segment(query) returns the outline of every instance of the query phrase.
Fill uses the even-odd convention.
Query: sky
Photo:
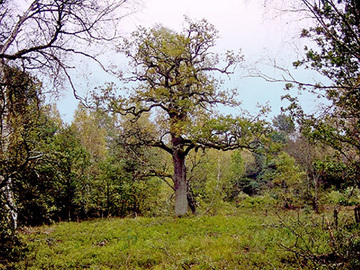
[[[285,94],[284,83],[270,83],[260,78],[247,77],[248,71],[257,66],[265,73],[271,76],[280,76],[280,74],[267,64],[271,60],[286,68],[291,68],[292,62],[296,61],[301,55],[303,45],[298,37],[301,29],[307,22],[291,14],[279,16],[279,12],[265,0],[226,0],[220,1],[194,0],[171,1],[167,0],[144,0],[138,10],[124,19],[121,30],[125,37],[139,26],[150,27],[159,24],[180,32],[184,25],[184,15],[193,20],[199,20],[205,18],[219,30],[219,39],[214,49],[219,53],[229,50],[241,50],[245,60],[235,74],[225,83],[224,87],[237,89],[238,97],[242,102],[242,107],[252,114],[256,114],[258,110],[257,104],[268,104],[271,108],[270,116],[274,116],[280,113],[280,108],[287,105],[281,101],[281,96]],[[78,74],[76,78],[80,95],[85,96],[88,91],[108,81],[117,82],[116,78],[102,73],[98,68],[84,76]],[[56,103],[65,122],[70,122],[78,102],[70,90]],[[303,103],[308,103],[309,107],[313,106],[313,96],[301,96]],[[311,75],[303,72],[297,74],[300,79],[309,80]],[[120,68],[126,66],[119,64]]]

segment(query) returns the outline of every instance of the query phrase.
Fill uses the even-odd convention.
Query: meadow
[[[28,246],[27,255],[19,262],[12,266],[16,269],[301,269],[328,269],[332,266],[336,269],[351,269],[351,265],[334,260],[321,263],[322,259],[334,256],[336,252],[341,252],[341,247],[337,246],[334,254],[334,248],[337,243],[334,234],[341,230],[335,228],[331,209],[321,214],[310,213],[302,210],[258,209],[260,208],[237,208],[225,214],[189,216],[184,218],[166,217],[148,217],[95,219],[81,222],[61,222],[50,226],[46,225],[38,227],[22,228],[22,239]],[[342,209],[339,213],[339,228],[351,223],[351,209]]]

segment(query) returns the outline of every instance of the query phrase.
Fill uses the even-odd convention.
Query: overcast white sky
[[[276,59],[278,64],[289,67],[293,61],[297,60],[297,48],[301,51],[298,39],[302,21],[293,16],[276,16],[277,12],[268,5],[266,0],[225,0],[221,1],[195,0],[170,1],[166,0],[144,0],[142,6],[139,11],[124,19],[123,31],[125,35],[136,29],[139,25],[149,27],[160,24],[179,31],[183,28],[184,16],[194,19],[206,19],[218,29],[220,38],[215,49],[220,53],[226,50],[241,50],[245,57],[244,68],[251,68],[255,62],[262,61],[267,58]],[[282,84],[267,83],[261,79],[249,78],[243,78],[244,70],[239,70],[226,85],[230,88],[238,88],[239,99],[243,101],[243,107],[252,113],[257,112],[256,103],[265,104],[267,101],[272,108],[272,115],[277,115],[280,111],[280,107],[286,105],[280,101],[281,95],[285,94]],[[73,112],[78,104],[70,92],[58,102],[58,107],[65,121],[71,121]],[[109,77],[99,76],[88,83],[82,83],[82,95],[86,92],[85,88],[93,88],[104,83],[102,80],[113,80]],[[269,68],[263,67],[266,72],[273,74],[273,70]]]
[[[243,48],[245,54],[261,53],[264,48],[280,43],[283,35],[289,30],[285,22],[278,18],[275,23],[271,10],[264,6],[265,0],[225,0],[221,1],[197,0],[168,1],[162,0],[145,0],[144,9],[131,18],[132,24],[151,26],[160,23],[170,28],[177,30],[181,30],[185,16],[195,19],[207,19],[210,23],[214,24],[219,31],[220,37],[218,44],[218,50]]]

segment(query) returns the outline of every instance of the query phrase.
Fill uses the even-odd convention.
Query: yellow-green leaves
[[[242,55],[232,52],[227,52],[221,61],[218,55],[211,52],[217,38],[217,32],[213,25],[204,20],[194,22],[186,18],[187,27],[181,32],[176,32],[160,25],[150,29],[140,28],[133,34],[131,39],[125,41],[122,50],[129,58],[132,68],[126,81],[135,82],[130,97],[126,100],[119,96],[116,103],[112,95],[107,95],[104,100],[111,99],[110,108],[125,114],[129,113],[137,116],[143,112],[157,109],[162,110],[168,115],[168,119],[183,121],[194,118],[199,111],[198,107],[210,111],[215,104],[234,105],[231,92],[220,89],[220,80],[215,79],[214,74],[220,73],[230,74],[229,67],[235,67],[242,59]],[[224,69],[218,66],[225,62]]]

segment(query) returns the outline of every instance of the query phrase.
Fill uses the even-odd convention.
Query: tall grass
[[[30,251],[26,259],[14,266],[17,269],[189,269],[299,269],[293,253],[282,247],[293,247],[298,236],[284,223],[285,220],[297,219],[300,214],[305,221],[313,222],[311,218],[305,214],[294,211],[275,213],[258,209],[239,209],[232,215],[201,216],[181,218],[164,217],[160,218],[147,218],[143,217],[120,219],[115,218],[107,219],[100,219],[78,223],[74,222],[64,222],[53,225],[27,229],[23,234],[24,240],[28,244]],[[316,226],[312,229],[321,236],[328,234],[320,226]],[[326,239],[320,236],[318,240],[324,252]]]

